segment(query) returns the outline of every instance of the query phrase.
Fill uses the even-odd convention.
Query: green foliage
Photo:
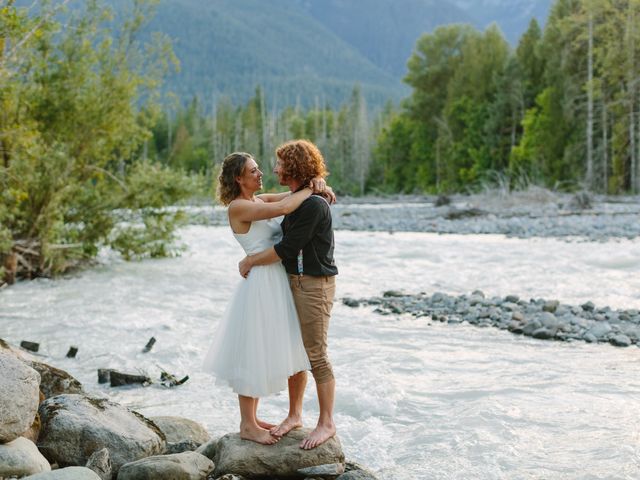
[[[150,3],[136,0],[128,20],[116,28],[111,22],[111,13],[96,1],[90,1],[84,10],[66,14],[64,30],[57,19],[60,15],[59,6],[44,1],[35,15],[9,3],[1,9],[0,41],[9,47],[0,49],[0,171],[2,190],[0,209],[0,257],[12,251],[21,257],[21,274],[27,276],[57,274],[95,256],[101,245],[107,245],[123,209],[142,210],[145,239],[135,256],[166,253],[177,218],[171,215],[149,216],[144,211],[172,204],[190,194],[189,183],[181,175],[138,160],[141,145],[150,137],[149,126],[154,123],[159,110],[156,103],[159,81],[174,58],[169,43],[160,39],[153,45],[139,45],[134,37],[149,13]]]
[[[384,127],[377,141],[374,173],[381,184],[405,191],[417,188],[426,191],[462,190],[475,187],[489,176],[507,177],[514,187],[532,181],[550,186],[582,187],[617,193],[640,191],[640,85],[637,80],[640,64],[640,0],[556,0],[543,32],[534,20],[512,52],[497,28],[491,27],[482,33],[464,24],[441,27],[419,39],[408,64],[409,72],[404,80],[414,89],[400,114]],[[588,168],[593,168],[590,179],[586,178]],[[404,169],[414,176],[400,174]]]

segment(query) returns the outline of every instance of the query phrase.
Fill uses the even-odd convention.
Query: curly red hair
[[[317,146],[308,140],[300,139],[286,142],[276,149],[276,155],[280,159],[282,168],[282,173],[285,179],[294,179],[299,181],[303,184],[307,184],[312,179],[316,177],[325,177],[329,175],[323,156]]]

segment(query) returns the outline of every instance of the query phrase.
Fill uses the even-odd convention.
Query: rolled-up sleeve
[[[300,206],[296,212],[296,219],[289,224],[285,235],[281,241],[273,246],[278,256],[282,259],[289,259],[296,258],[300,250],[311,240],[324,213],[322,209],[311,196]]]

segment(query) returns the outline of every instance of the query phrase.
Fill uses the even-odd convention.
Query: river
[[[640,349],[597,344],[542,341],[490,328],[432,323],[427,317],[379,316],[371,307],[347,308],[338,299],[379,295],[386,289],[462,294],[481,288],[487,296],[514,294],[526,299],[542,297],[572,304],[589,301],[614,308],[640,308],[640,241],[570,242],[548,238],[514,239],[498,235],[451,235],[336,231],[336,259],[340,272],[330,334],[330,352],[337,379],[336,424],[347,458],[367,466],[382,479],[635,479],[640,477]],[[197,370],[233,287],[241,280],[235,267],[243,253],[226,227],[189,226],[180,232],[188,250],[179,258],[127,263],[105,253],[100,266],[60,279],[23,282],[0,291],[0,337],[16,344],[25,339],[40,342],[43,360],[71,372],[92,392],[129,406],[146,415],[179,415],[199,421],[215,436],[238,430],[237,399],[228,388],[216,386],[210,376]],[[190,380],[170,390],[159,385],[114,389],[97,383],[96,369],[103,367],[135,372],[140,369],[157,379],[161,367],[179,376],[189,374]],[[275,422],[286,413],[287,399],[284,393],[261,401],[260,416]],[[311,427],[318,413],[312,380],[305,399],[305,423]],[[151,335],[158,339],[150,354],[140,352]],[[70,344],[80,347],[76,360],[64,358]]]

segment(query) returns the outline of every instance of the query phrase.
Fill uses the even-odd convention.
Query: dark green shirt
[[[281,259],[288,274],[298,274],[297,258],[301,249],[303,253],[303,274],[313,276],[331,276],[339,274],[333,257],[334,245],[334,237],[332,227],[332,219],[329,205],[325,199],[317,195],[311,195],[293,212],[285,216],[281,225],[283,232],[283,239],[273,247]]]

